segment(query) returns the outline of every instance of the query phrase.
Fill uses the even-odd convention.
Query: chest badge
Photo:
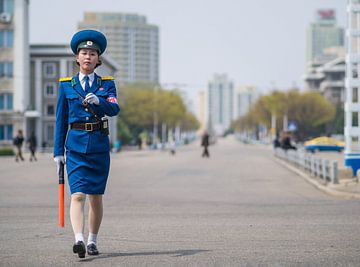
[[[102,88],[99,88],[100,91],[104,91],[104,88],[100,87]]]

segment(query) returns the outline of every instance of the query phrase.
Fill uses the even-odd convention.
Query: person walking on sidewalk
[[[37,140],[34,132],[33,131],[27,141],[28,146],[31,154],[30,157],[30,161],[35,160],[33,161],[37,161],[37,159],[35,155],[37,144]]]
[[[204,133],[202,137],[201,146],[205,147],[204,148],[202,155],[202,157],[208,157],[209,159],[210,155],[209,154],[208,147],[210,143],[209,142],[209,135],[207,131],[204,131]]]
[[[22,153],[22,147],[24,140],[23,134],[22,130],[18,130],[18,132],[13,141],[14,147],[15,145],[16,149],[15,161],[18,162],[20,158],[22,162],[24,159]]]
[[[56,125],[54,149],[54,160],[57,164],[59,171],[61,163],[65,163],[64,153],[66,152],[66,166],[71,194],[70,209],[70,218],[76,242],[73,246],[73,252],[78,254],[79,258],[84,258],[87,250],[88,255],[98,255],[97,238],[103,215],[103,205],[102,198],[105,191],[110,165],[110,148],[108,122],[105,116],[116,116],[120,110],[117,100],[115,83],[112,77],[101,77],[94,72],[95,68],[101,65],[100,55],[105,51],[107,44],[106,37],[100,32],[93,30],[83,30],[76,33],[72,38],[70,45],[72,50],[76,57],[76,62],[79,67],[79,73],[73,77],[61,78],[59,84],[58,97],[56,113]],[[84,207],[87,196],[89,200],[89,234],[86,248],[84,242]]]

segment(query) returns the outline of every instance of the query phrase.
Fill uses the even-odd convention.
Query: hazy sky
[[[227,73],[236,85],[250,84],[258,86],[261,90],[266,90],[274,85],[283,88],[289,87],[295,83],[299,86],[303,84],[301,80],[305,67],[305,31],[310,22],[314,21],[316,8],[335,8],[337,16],[338,24],[344,26],[346,19],[346,0],[340,0],[180,0],[63,0],[59,1],[39,0],[30,0],[30,40],[31,44],[40,43],[68,43],[77,28],[77,23],[82,20],[84,11],[139,13],[146,16],[149,23],[158,25],[160,29],[160,83],[177,83],[186,84],[183,89],[196,91],[205,88],[207,83],[214,73]]]

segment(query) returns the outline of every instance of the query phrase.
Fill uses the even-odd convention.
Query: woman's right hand
[[[64,156],[55,156],[54,159],[55,163],[56,161],[57,167],[57,173],[59,176],[60,166],[61,164],[65,164],[65,160]]]

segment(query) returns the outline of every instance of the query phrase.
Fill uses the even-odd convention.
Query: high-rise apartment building
[[[234,119],[236,119],[247,114],[249,111],[252,105],[256,102],[259,97],[259,93],[256,87],[252,86],[240,86],[235,89],[234,105]]]
[[[326,9],[324,10],[318,10],[316,14],[316,22],[312,23],[307,29],[306,38],[306,56],[307,62],[324,62],[334,59],[339,55],[337,53],[333,53],[326,49],[334,47],[344,47],[344,32],[343,28],[337,26],[336,23],[335,11],[331,9]]]
[[[145,16],[135,14],[117,13],[100,13],[88,12],[84,14],[84,20],[79,23],[79,29],[96,29],[102,32],[106,35],[108,42],[107,53],[121,66],[117,76],[120,81],[125,83],[134,82],[138,82],[159,83],[159,31],[158,26],[154,25],[148,24]]]
[[[12,139],[18,129],[23,129],[25,124],[24,113],[28,107],[29,63],[29,48],[28,9],[29,1],[23,0],[1,0],[0,3],[0,146],[12,144]]]
[[[207,117],[208,126],[209,130],[214,131],[216,135],[221,135],[229,128],[231,123],[233,119],[233,107],[234,89],[233,82],[228,78],[226,74],[215,74],[212,80],[208,84],[207,102],[208,104],[207,113],[208,119]]]
[[[206,117],[206,105],[207,107],[206,98],[206,92],[204,91],[199,91],[197,95],[197,110],[196,115],[198,120],[200,124],[199,132],[203,132],[206,128],[207,124]]]

